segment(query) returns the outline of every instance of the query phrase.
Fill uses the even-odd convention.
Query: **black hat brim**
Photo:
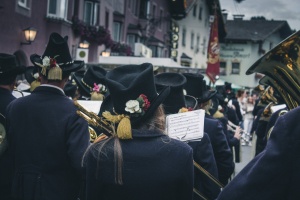
[[[148,109],[142,117],[136,117],[138,118],[132,117],[130,120],[132,125],[136,125],[147,120],[151,116],[152,116],[158,107],[160,105],[161,105],[170,92],[170,87],[165,87],[151,103],[149,108]],[[110,94],[104,100],[101,105],[100,111],[98,115],[98,116],[102,116],[102,113],[106,111],[110,111],[112,114],[113,108],[113,102]],[[125,110],[125,107],[124,108]]]
[[[91,92],[89,88],[84,85],[81,80],[83,79],[84,75],[84,73],[76,73],[76,71],[73,75],[73,79],[74,79],[77,85],[81,90],[82,92],[83,90],[84,94],[81,94],[81,95],[89,97],[90,95],[91,97]]]
[[[206,90],[208,91],[204,91],[201,97],[197,99],[199,103],[203,103],[206,102],[214,97],[217,93],[217,91],[215,90]]]
[[[61,68],[63,72],[74,72],[80,69],[84,66],[84,61],[74,60],[75,61],[66,68]],[[34,54],[30,56],[30,61],[31,59],[32,64],[38,67],[41,67],[35,63],[43,64],[42,63],[42,59],[40,55]]]

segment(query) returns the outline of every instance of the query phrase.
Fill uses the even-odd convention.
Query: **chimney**
[[[226,24],[228,16],[228,13],[224,12],[222,12],[222,13],[224,24]]]
[[[233,19],[236,20],[243,20],[243,18],[245,15],[240,14],[238,15],[233,15]]]

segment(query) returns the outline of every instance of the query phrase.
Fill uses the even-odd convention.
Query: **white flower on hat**
[[[39,78],[39,73],[36,73],[32,76],[36,79]]]
[[[126,106],[125,110],[128,112],[133,113],[141,113],[142,111],[140,107],[140,105],[138,101],[136,100],[130,100],[126,102]]]
[[[42,61],[43,62],[43,66],[50,66],[50,58],[46,56],[45,56]]]

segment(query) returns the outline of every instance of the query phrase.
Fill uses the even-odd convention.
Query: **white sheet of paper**
[[[172,138],[183,141],[188,141],[199,140],[203,137],[204,129],[204,123],[205,111],[203,110],[194,110],[196,111],[192,111],[181,113],[168,115],[166,118],[166,131],[168,135]]]
[[[286,108],[286,104],[279,104],[281,105],[276,105],[271,107],[272,114],[273,113],[277,111],[280,109]]]
[[[83,100],[77,100],[78,103],[88,111],[91,112],[93,112],[98,115],[98,113],[99,113],[102,102],[103,101],[99,101]]]
[[[14,90],[12,93],[12,95],[16,97],[17,98],[18,98],[32,94],[28,92],[23,92]]]

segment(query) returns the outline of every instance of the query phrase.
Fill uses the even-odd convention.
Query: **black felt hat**
[[[89,67],[85,73],[83,73],[80,71],[74,73],[73,78],[78,86],[84,93],[85,94],[81,94],[88,97],[88,96],[92,96],[91,95],[92,90],[93,92],[94,84],[98,85],[102,85],[100,86],[104,88],[103,89],[102,93],[105,94],[106,92],[105,82],[107,71],[99,66],[97,66],[93,65]]]
[[[165,99],[163,103],[166,114],[173,114],[178,113],[180,109],[185,108],[193,110],[195,109],[197,105],[197,101],[194,97],[186,95],[184,95],[183,88],[183,87],[186,82],[186,78],[181,74],[175,73],[171,73],[165,72],[167,73],[161,73],[155,76],[155,84],[158,91],[159,91],[165,87],[168,86],[170,87],[170,92],[167,98]]]
[[[136,125],[149,119],[154,113],[158,107],[162,103],[169,93],[170,89],[169,87],[165,87],[158,95],[155,85],[154,81],[153,68],[152,64],[148,63],[144,63],[140,65],[126,65],[118,67],[108,72],[106,76],[106,85],[110,93],[104,100],[101,106],[99,115],[102,115],[104,111],[109,111],[116,114],[124,114],[130,117],[130,121],[132,125]],[[130,109],[132,105],[142,98],[145,100],[143,105],[139,107],[141,110]]]
[[[49,77],[49,70],[51,69],[51,65],[49,65],[49,61],[46,60],[51,59],[55,59],[57,65],[61,68],[62,72],[73,72],[78,70],[84,66],[84,61],[73,60],[70,53],[67,41],[68,37],[67,36],[63,37],[57,33],[56,34],[55,32],[50,35],[48,43],[46,48],[45,51],[42,56],[35,54],[31,55],[30,58],[31,62],[36,66],[40,67],[43,66],[46,70],[46,74],[42,74],[44,75],[48,74],[48,79],[52,79],[50,78]]]
[[[4,78],[9,76],[13,76],[24,73],[25,71],[25,67],[23,66],[19,66],[16,58],[15,55],[12,55],[4,53],[0,53],[0,77],[4,77]]]
[[[198,103],[203,103],[211,99],[217,92],[216,90],[208,90],[206,86],[206,82],[204,80],[204,76],[200,74],[190,73],[183,73],[187,80],[186,85],[185,83],[184,88],[186,91],[187,95],[189,95],[194,97],[197,99]]]

